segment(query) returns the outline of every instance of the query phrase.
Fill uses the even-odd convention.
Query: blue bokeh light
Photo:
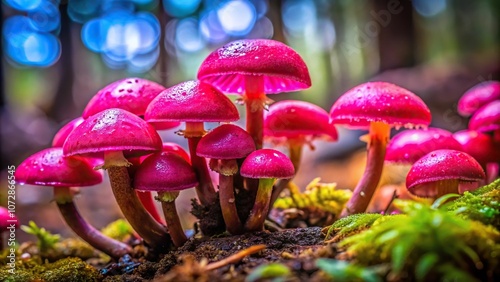
[[[17,10],[24,11],[30,11],[38,8],[42,3],[42,2],[46,2],[43,0],[5,0],[5,3],[11,7]]]
[[[60,56],[61,50],[61,45],[59,40],[53,35],[49,33],[42,33],[31,31],[22,31],[7,39],[6,42],[5,51],[9,58],[18,63],[25,65],[41,67],[47,67],[55,63]]]
[[[89,20],[99,15],[100,11],[101,1],[99,0],[73,0],[68,2],[67,12],[72,21],[79,23],[84,23]]]
[[[35,9],[30,11],[28,15],[31,21],[30,22],[33,28],[38,31],[45,32],[50,32],[55,30],[59,27],[60,23],[60,15],[59,10],[57,4],[50,1],[45,1]]]
[[[194,13],[198,8],[201,2],[201,0],[162,0],[164,6],[165,12],[174,17],[184,17]]]
[[[228,35],[235,36],[242,36],[248,34],[252,29],[256,21],[257,17],[255,6],[250,2],[246,0],[233,0],[231,1],[227,1],[221,4],[217,11],[217,15],[220,23],[223,29]]]
[[[99,18],[97,18],[86,22],[82,29],[81,34],[82,41],[86,47],[90,50],[94,52],[102,52],[104,49],[106,40],[106,36],[109,28],[109,21]]]

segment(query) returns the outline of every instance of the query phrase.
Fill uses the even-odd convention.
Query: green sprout
[[[258,281],[262,279],[270,279],[270,281],[277,282],[285,281],[286,277],[290,275],[290,269],[286,266],[280,263],[268,263],[270,264],[261,265],[257,267],[246,277],[245,282],[253,282]]]
[[[127,221],[123,219],[119,219],[113,222],[112,222],[106,226],[101,230],[102,234],[106,236],[116,240],[123,241],[128,237],[134,233],[133,229]]]
[[[391,275],[398,277],[412,276],[418,281],[450,279],[454,277],[462,277],[461,280],[474,281],[474,277],[490,276],[499,275],[500,263],[500,232],[491,226],[484,225],[483,223],[458,217],[446,210],[444,203],[456,195],[448,195],[439,199],[431,206],[427,204],[400,200],[395,200],[394,205],[404,213],[402,215],[394,216],[384,216],[372,223],[372,227],[356,235],[346,238],[339,243],[339,247],[346,247],[348,254],[354,256],[356,262],[362,265],[373,265],[391,263]]]
[[[370,268],[361,266],[344,261],[332,259],[318,259],[316,262],[316,266],[325,273],[328,277],[337,282],[353,282],[357,281],[376,282],[382,282],[382,279],[374,268]]]
[[[21,226],[21,229],[28,234],[36,236],[38,241],[38,247],[41,253],[45,253],[55,248],[55,244],[60,241],[60,235],[51,233],[42,227],[38,227],[34,221],[29,221],[28,225]]]

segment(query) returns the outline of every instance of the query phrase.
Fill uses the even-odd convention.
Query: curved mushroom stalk
[[[82,239],[97,250],[101,251],[116,260],[125,255],[125,254],[132,254],[132,248],[126,244],[108,237],[104,235],[85,221],[80,214],[73,201],[73,193],[69,187],[54,187],[54,198],[61,213],[67,225]]]
[[[184,232],[177,212],[176,207],[175,201],[179,194],[179,192],[158,192],[158,200],[161,201],[164,216],[168,226],[168,231],[176,247],[182,246],[188,240]]]
[[[272,190],[273,185],[276,180],[275,178],[270,178],[266,179],[259,179],[259,184],[256,197],[254,206],[253,207],[245,224],[245,229],[248,231],[262,231],[264,226],[264,222],[267,217],[269,210],[270,206],[270,202]]]
[[[252,137],[255,143],[256,149],[261,149],[263,144],[263,135],[264,115],[264,111],[266,100],[266,95],[264,91],[264,80],[263,76],[253,76],[249,75],[245,77],[245,93],[244,98],[246,109],[246,127],[248,132]]]

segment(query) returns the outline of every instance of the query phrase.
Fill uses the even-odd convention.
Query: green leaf
[[[281,278],[283,279],[276,279],[272,281],[284,281],[284,277],[290,275],[290,271],[288,267],[282,264],[278,263],[269,263],[271,264],[262,265],[257,267],[246,277],[245,282],[254,282],[260,279]]]
[[[437,209],[439,208],[450,199],[460,197],[460,195],[458,194],[447,194],[435,200],[431,207],[433,209]]]
[[[318,259],[316,262],[316,266],[337,282],[365,281],[366,282],[381,282],[382,280],[380,276],[373,270],[369,268],[365,268],[360,266],[343,261],[332,259]]]
[[[400,273],[402,270],[407,261],[406,261],[413,248],[413,244],[414,244],[413,240],[406,240],[406,237],[404,240],[398,241],[392,250],[392,254],[391,252],[392,258],[392,263],[393,269],[396,273]]]
[[[437,254],[433,253],[428,253],[421,257],[421,258],[418,262],[415,268],[415,274],[417,281],[425,281],[425,277],[438,261],[439,260],[439,256]]]

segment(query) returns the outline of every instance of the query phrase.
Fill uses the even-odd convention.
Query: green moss
[[[13,274],[9,272],[9,268],[7,266],[3,266],[0,270],[0,281],[12,282],[45,281],[55,282],[78,281],[84,282],[101,281],[102,277],[96,269],[77,258],[65,258],[52,263],[41,263],[37,259],[32,259],[25,261],[20,260],[16,261],[15,273]]]
[[[347,253],[355,257],[355,262],[366,266],[390,263],[391,267],[391,275],[402,278],[408,275],[414,280],[424,281],[460,278],[456,281],[475,281],[475,276],[484,279],[490,279],[495,275],[500,275],[500,232],[491,226],[487,226],[480,222],[458,217],[444,209],[422,203],[418,203],[407,201],[395,200],[394,203],[405,215],[385,216],[372,224],[371,228],[341,241],[338,246],[347,247]],[[362,215],[358,215],[367,225],[370,221]],[[343,224],[345,229],[348,224]]]
[[[370,227],[376,220],[380,219],[383,215],[376,213],[362,213],[360,214],[356,214],[345,217],[338,220],[329,227],[326,239],[329,239],[332,234],[335,233],[334,241],[337,241],[360,232]]]
[[[123,241],[133,234],[134,231],[130,225],[126,220],[122,219],[115,220],[117,221],[112,222],[103,228],[101,231],[104,235],[114,239],[116,240]]]
[[[285,209],[295,208],[301,210],[307,209],[310,210],[321,210],[336,215],[340,214],[340,213],[347,201],[348,201],[352,194],[351,190],[345,190],[337,189],[335,183],[320,183],[320,178],[316,178],[307,186],[304,192],[300,192],[298,188],[291,183],[290,196],[277,199],[274,205],[274,208]]]
[[[494,226],[498,229],[500,229],[500,179],[473,192],[465,192],[464,195],[449,204],[445,205],[448,210],[456,214],[461,218],[479,221],[485,224],[489,224]]]

